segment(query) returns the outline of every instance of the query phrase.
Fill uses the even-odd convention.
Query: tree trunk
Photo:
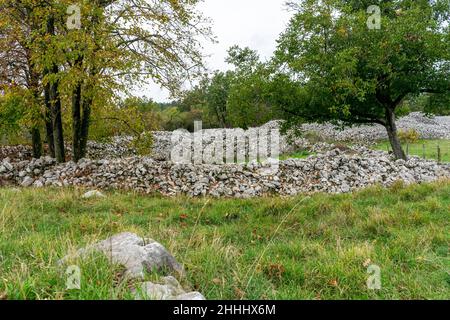
[[[49,150],[49,153],[52,158],[55,158],[55,152],[54,133],[53,122],[51,101],[50,100],[50,86],[46,85],[44,89],[45,111],[45,118],[46,134],[46,138]]]
[[[77,84],[75,88],[72,93],[72,161],[78,162],[82,158],[80,141],[81,135],[81,84]]]
[[[40,132],[38,126],[33,126],[31,130],[32,142],[33,154],[33,158],[37,159],[41,158],[42,154],[42,142]]]
[[[402,159],[406,161],[407,157],[401,145],[397,130],[395,113],[392,109],[388,108],[386,108],[386,128],[391,146],[396,159]]]
[[[51,109],[51,113],[53,132],[54,147],[55,157],[58,163],[65,162],[65,152],[64,139],[62,118],[61,101],[59,90],[59,80],[55,80],[49,84],[49,98]],[[50,17],[47,22],[47,33],[50,37],[55,35],[55,22],[54,17]],[[59,73],[59,67],[54,63],[50,70],[49,70],[51,74],[55,75]]]
[[[78,161],[86,156],[87,146],[89,131],[90,120],[92,100],[91,98],[81,98],[81,86],[79,86],[73,91],[72,102],[72,109],[73,131],[73,161],[77,162]]]
[[[83,101],[82,109],[83,111],[82,124],[81,122],[80,144],[80,150],[81,148],[80,154],[83,159],[86,155],[87,149],[87,144],[89,133],[90,120],[91,112],[92,98],[88,98]]]
[[[54,142],[55,156],[58,163],[65,162],[65,151],[64,140],[62,119],[61,108],[61,102],[59,94],[59,86],[58,82],[56,82],[52,84],[51,83],[50,96],[52,107],[52,115],[54,134]]]
[[[32,122],[30,132],[31,132],[32,142],[33,158],[39,159],[42,155],[43,151],[42,142],[40,131],[41,114],[40,113],[39,106],[41,101],[40,97],[41,93],[39,84],[40,80],[40,76],[35,69],[35,65],[32,60],[31,55],[31,51],[27,45],[26,50],[26,54],[27,62],[29,67],[28,82],[28,87],[31,93],[32,100],[29,107],[31,108],[31,120]],[[36,29],[33,25],[32,30]]]

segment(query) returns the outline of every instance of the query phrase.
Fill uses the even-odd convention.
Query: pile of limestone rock
[[[449,164],[439,164],[433,161],[413,157],[407,161],[395,161],[390,154],[382,151],[374,151],[362,146],[341,147],[323,142],[315,143],[303,138],[293,138],[289,136],[280,136],[279,147],[279,154],[288,154],[297,150],[308,150],[318,154],[305,159],[294,159],[282,161],[276,164],[262,164],[255,161],[248,161],[248,154],[256,147],[250,140],[256,129],[258,136],[265,138],[268,155],[272,146],[272,129],[280,128],[280,121],[272,121],[261,127],[245,131],[238,129],[221,129],[203,130],[201,134],[201,150],[224,148],[229,148],[230,144],[225,138],[230,134],[244,142],[244,147],[239,150],[248,162],[244,164],[179,164],[172,162],[173,140],[173,132],[155,132],[153,152],[147,157],[138,157],[130,146],[131,138],[118,137],[107,143],[89,142],[88,159],[83,159],[78,163],[70,162],[58,165],[53,158],[31,159],[29,149],[22,146],[0,148],[0,185],[11,185],[27,187],[60,186],[76,186],[103,189],[116,189],[133,190],[145,193],[159,193],[170,196],[184,194],[191,196],[237,197],[253,197],[271,194],[288,195],[312,192],[344,193],[376,184],[388,186],[400,179],[408,184],[434,181],[438,179],[450,177]],[[450,117],[428,118],[421,114],[414,113],[398,121],[400,128],[413,128],[419,132],[423,138],[449,138],[450,130]],[[304,126],[304,130],[317,130],[322,135],[335,140],[356,140],[360,142],[384,138],[385,130],[377,126],[351,128],[340,132],[330,125],[309,124]],[[185,132],[177,137],[194,152],[194,137],[192,133]]]
[[[356,143],[362,145],[370,145],[377,141],[388,139],[385,127],[378,125],[368,125],[349,127],[341,130],[331,123],[324,124],[306,124],[301,127],[302,132],[314,132],[321,140],[328,141]],[[450,117],[430,117],[420,113],[412,113],[407,116],[399,119],[397,124],[399,130],[415,130],[421,139],[450,139]],[[252,128],[245,131],[241,129],[208,129],[202,131],[202,143],[203,149],[210,147],[215,143],[224,147],[228,145],[227,136],[234,136],[240,139],[246,145],[240,150],[247,158],[251,147],[249,136],[254,132],[263,133],[270,136],[270,130],[280,130],[282,121],[272,121],[258,128]],[[108,159],[132,156],[136,154],[129,146],[130,137],[119,137],[108,143],[100,143],[90,142],[88,156],[93,159],[108,158]],[[300,150],[305,150],[316,152],[328,151],[333,147],[323,142],[319,144],[302,137],[296,137],[291,134],[279,136],[279,154],[288,154]],[[173,148],[173,132],[159,131],[153,133],[153,147],[149,155],[155,159],[161,161],[170,161]],[[192,152],[194,147],[194,133],[185,132],[181,134],[183,141],[192,141],[191,146]],[[223,137],[221,142],[217,137]],[[270,138],[266,138],[269,143],[270,148]]]
[[[22,145],[17,145],[15,146],[0,146],[0,160],[3,159],[7,158],[14,159],[31,159],[32,157],[32,151],[31,147]]]
[[[370,145],[377,141],[387,139],[386,129],[379,125],[352,127],[340,130],[334,124],[306,124],[301,127],[302,132],[313,132],[322,141],[350,142],[362,145]],[[270,130],[281,129],[282,121],[272,121],[258,128],[253,128],[245,131],[241,129],[211,129],[203,130],[201,140],[203,149],[220,146],[224,148],[231,145],[226,137],[234,136],[245,145],[238,149],[247,158],[253,145],[249,137],[256,131],[261,139],[262,134],[267,135],[264,140],[268,142],[268,153],[270,153],[271,134]],[[428,117],[421,113],[413,113],[398,120],[398,130],[406,130],[413,129],[418,132],[421,139],[450,139],[450,117]],[[92,159],[116,159],[136,156],[137,154],[132,145],[133,137],[117,136],[106,142],[88,141],[87,158]],[[303,137],[296,137],[291,134],[280,135],[278,146],[279,154],[289,154],[298,150],[306,150],[314,152],[330,151],[334,145],[309,140]],[[148,152],[149,156],[159,161],[171,161],[171,154],[174,148],[174,133],[166,131],[153,132],[153,148]],[[18,159],[31,159],[31,147],[22,146],[6,147],[0,147],[0,160],[6,157]],[[185,132],[178,135],[177,141],[183,140],[191,145],[191,151],[194,152],[194,133]],[[67,145],[67,150],[70,154],[70,145]]]
[[[386,129],[380,125],[366,125],[347,128],[341,130],[337,129],[335,125],[329,124],[305,124],[301,128],[306,131],[312,131],[318,133],[322,138],[336,141],[355,142],[367,144],[373,143],[375,141],[388,139]],[[419,135],[421,139],[450,139],[450,117],[433,117],[422,114],[422,113],[415,112],[397,120],[397,128],[404,131],[414,129]]]
[[[256,162],[241,164],[207,165],[179,164],[168,161],[160,161],[147,157],[135,157],[107,160],[92,160],[84,159],[77,163],[72,162],[57,164],[49,157],[14,162],[4,158],[0,163],[0,180],[5,184],[27,187],[60,186],[77,186],[90,188],[135,190],[144,193],[160,193],[167,196],[184,194],[193,197],[202,196],[246,198],[273,194],[284,195],[293,195],[312,192],[345,193],[376,184],[390,187],[396,180],[401,180],[408,184],[413,183],[429,182],[444,178],[450,178],[450,165],[413,157],[409,161],[395,160],[387,152],[370,150],[364,147],[356,147],[348,150],[335,149],[304,159],[292,159],[270,164],[263,164]]]

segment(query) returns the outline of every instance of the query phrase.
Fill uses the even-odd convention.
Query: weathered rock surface
[[[363,143],[371,143],[380,140],[388,139],[386,129],[380,125],[367,125],[349,128],[342,130],[337,130],[335,126],[331,124],[305,124],[302,129],[308,131],[312,131],[316,132],[324,138],[339,141],[345,141]],[[412,129],[418,132],[421,139],[450,139],[450,117],[430,117],[418,112],[414,112],[405,117],[401,118],[397,121],[397,126],[399,130],[408,130]]]
[[[144,239],[132,233],[122,233],[113,236],[108,239],[79,250],[75,255],[69,255],[60,260],[60,263],[65,263],[71,259],[88,255],[94,252],[101,252],[111,259],[112,263],[121,265],[126,268],[125,275],[131,278],[143,278],[146,270],[148,272],[156,271],[175,272],[182,275],[184,272],[183,268],[169,252],[159,243],[150,239]]]
[[[137,300],[206,300],[202,294],[198,292],[191,292],[187,293],[182,287],[177,280],[173,277],[169,276],[161,279],[164,284],[157,284],[150,282],[145,282],[141,284],[139,288],[132,290]]]
[[[339,147],[326,143],[311,143],[305,139],[282,137],[280,143],[280,152],[284,153],[302,149],[307,149],[319,154],[307,159],[281,161],[276,168],[253,162],[241,165],[237,164],[178,164],[171,162],[172,132],[154,132],[155,142],[151,157],[125,156],[135,154],[128,146],[131,138],[117,137],[110,144],[89,143],[91,158],[104,157],[100,160],[83,159],[77,163],[56,164],[55,160],[48,157],[39,159],[25,160],[7,157],[0,162],[0,185],[28,186],[78,186],[97,190],[112,189],[132,190],[144,193],[160,193],[167,196],[183,194],[194,197],[202,196],[247,198],[271,194],[288,195],[313,192],[344,193],[376,184],[388,186],[400,179],[408,184],[434,181],[438,179],[450,177],[450,165],[412,157],[407,162],[395,161],[387,152],[371,150],[365,147]],[[450,117],[426,118],[422,114],[414,113],[398,121],[400,128],[414,128],[425,138],[450,137]],[[384,128],[376,126],[351,128],[343,131],[336,130],[332,125],[304,125],[304,130],[316,130],[325,137],[340,140],[374,141],[385,136]],[[220,129],[216,130],[203,130],[202,135],[202,146],[206,151],[227,145],[226,140],[213,140],[217,133],[229,132],[237,135],[241,134],[247,145],[241,153],[246,156],[252,147],[247,133],[238,129]],[[258,134],[280,126],[280,121],[272,121],[261,127]],[[0,154],[11,154],[11,149],[24,153],[20,147],[6,147]],[[185,132],[186,140],[192,139],[192,134]]]
[[[28,187],[32,185],[34,183],[34,179],[28,176],[25,176],[25,177],[21,183],[20,185],[24,187]]]
[[[1,146],[0,149],[0,160],[5,159],[9,159],[9,160],[13,159],[22,160],[27,159],[31,159],[32,155],[32,148],[28,146],[19,145],[15,146]]]
[[[100,198],[104,198],[105,196],[104,194],[97,190],[93,190],[85,193],[82,197],[83,199]]]

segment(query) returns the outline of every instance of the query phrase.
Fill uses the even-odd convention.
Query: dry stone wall
[[[56,164],[54,160],[48,157],[29,161],[10,162],[8,158],[0,162],[0,180],[4,184],[26,187],[61,186],[76,186],[100,189],[116,189],[133,190],[144,193],[160,193],[167,196],[184,195],[195,197],[201,196],[246,198],[273,194],[286,196],[314,192],[345,193],[376,184],[387,186],[392,185],[396,180],[401,180],[408,184],[426,182],[450,178],[450,165],[440,165],[433,161],[413,158],[406,162],[402,160],[394,161],[388,154],[381,151],[372,151],[361,147],[357,150],[346,152],[337,149],[305,159],[293,159],[280,162],[278,167],[257,163],[220,165],[208,165],[176,164],[166,161],[159,161],[145,157],[135,157],[111,160],[83,160],[77,163]]]
[[[56,164],[55,160],[48,157],[37,159],[30,159],[30,150],[21,146],[0,148],[0,185],[10,185],[26,187],[62,186],[76,186],[99,189],[116,189],[133,190],[144,193],[160,193],[167,196],[173,196],[183,194],[194,197],[201,196],[246,198],[274,194],[286,196],[312,192],[345,193],[376,184],[388,186],[399,180],[409,183],[420,183],[450,178],[450,165],[413,157],[407,161],[400,160],[396,161],[387,152],[370,150],[365,147],[339,148],[327,143],[312,144],[304,139],[290,140],[286,137],[280,137],[280,154],[306,148],[320,154],[304,159],[293,159],[279,162],[278,166],[263,164],[253,161],[243,164],[208,164],[197,162],[186,164],[178,164],[171,161],[171,154],[173,147],[171,132],[154,132],[155,140],[153,154],[148,157],[138,157],[130,147],[130,137],[115,137],[112,142],[102,144],[93,142],[89,143],[89,159],[84,159],[77,163]],[[413,114],[399,121],[400,128],[412,127],[421,133],[425,138],[448,138],[450,131],[450,117],[425,118],[419,114]],[[385,132],[376,126],[349,129],[345,131],[338,131],[328,125],[312,125],[305,125],[305,129],[317,129],[323,134],[336,140],[375,140],[382,137]],[[220,129],[202,131],[201,149],[206,150],[221,148],[230,145],[225,136],[230,132],[246,141],[245,148],[240,151],[246,156],[254,151],[255,144],[250,143],[249,131]],[[266,133],[280,125],[279,121],[273,121],[259,129]],[[191,142],[194,134],[184,133],[179,138]],[[265,145],[270,150],[270,142]],[[222,139],[214,139],[218,135]]]

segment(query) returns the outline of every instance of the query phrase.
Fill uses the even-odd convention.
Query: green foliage
[[[381,1],[381,30],[369,30],[366,24],[369,16],[366,12],[367,7],[360,2],[332,0],[321,1],[305,0],[291,5],[298,11],[279,41],[279,46],[275,56],[275,61],[288,78],[303,89],[295,96],[300,97],[296,103],[288,103],[281,106],[287,119],[292,125],[306,121],[331,121],[340,120],[347,124],[372,123],[379,123],[388,127],[392,126],[386,117],[387,110],[395,110],[408,95],[417,95],[424,91],[448,93],[450,87],[448,78],[450,63],[448,24],[443,23],[443,17],[449,14],[449,8],[440,8],[426,1]]]
[[[271,71],[268,64],[262,63],[256,51],[246,48],[240,48],[235,46],[229,49],[229,56],[226,61],[234,66],[234,78],[230,90],[227,104],[230,121],[233,126],[246,129],[250,127],[256,127],[276,118],[277,114],[271,103],[271,94],[281,89],[272,85],[270,77]]]
[[[411,96],[406,99],[405,100],[400,109],[403,114],[411,112],[422,112],[426,114],[434,115],[439,116],[445,116],[450,115],[450,95],[442,94],[422,94],[417,96]]]
[[[73,130],[70,135],[65,129],[64,138],[72,138],[73,160],[83,156],[91,122],[98,121],[111,111],[109,118],[118,118],[122,124],[107,128],[108,121],[93,129],[92,137],[103,137],[120,128],[129,128],[119,133],[135,132],[139,138],[148,126],[154,128],[154,116],[136,106],[127,110],[128,115],[118,106],[110,108],[136,84],[144,84],[152,81],[168,89],[175,95],[186,80],[192,80],[204,73],[199,37],[210,39],[211,31],[203,16],[196,8],[199,1],[135,0],[131,6],[128,1],[87,1],[76,3],[80,10],[81,27],[69,28],[67,24],[72,17],[67,13],[68,7],[74,4],[72,0],[46,1],[26,0],[20,1],[0,0],[0,88],[17,86],[27,90],[27,110],[31,110],[26,124],[32,129],[43,125],[44,101],[53,109],[54,136],[58,138],[58,160],[64,162],[64,142],[55,115],[62,115],[64,119],[64,128]],[[145,117],[152,118],[148,125],[143,124]],[[130,119],[131,114],[139,119]],[[53,96],[47,95],[51,91]]]
[[[9,92],[0,97],[0,134],[9,134],[7,135],[17,134],[21,130],[22,124],[26,114],[26,108],[24,104],[24,100],[22,96],[13,92]]]
[[[229,116],[229,111],[228,104],[230,96],[230,90],[233,83],[235,77],[234,73],[230,71],[226,72],[222,72],[216,71],[210,80],[207,84],[206,89],[205,99],[207,104],[207,112],[206,114],[208,118],[215,118],[216,126],[221,127],[229,127],[231,123]]]
[[[153,144],[153,133],[148,131],[143,132],[137,136],[135,136],[133,141],[132,142],[132,148],[136,151],[138,155],[149,155],[151,152]]]
[[[275,114],[269,99],[268,84],[268,72],[261,66],[253,72],[249,74],[238,74],[229,95],[228,107],[230,116],[230,120],[233,126],[246,129],[250,127],[256,127],[266,123],[275,118]]]
[[[140,155],[144,155],[150,153],[153,140],[153,136],[149,132],[161,129],[161,116],[158,112],[158,106],[150,100],[138,98],[130,98],[125,100],[117,106],[102,107],[95,111],[92,121],[90,136],[92,140],[103,141],[107,140],[112,137],[124,135],[133,137],[132,147],[136,149]]]
[[[261,62],[257,53],[249,48],[242,48],[234,46],[229,49],[226,61],[233,66],[233,69],[225,72],[219,71],[214,72],[210,77],[206,77],[199,85],[187,92],[181,100],[176,103],[177,113],[174,109],[169,112],[171,117],[177,119],[176,123],[181,124],[183,128],[191,130],[193,126],[185,122],[192,119],[203,120],[204,127],[238,127],[245,128],[259,126],[278,117],[278,111],[273,105],[274,96],[283,94],[278,92],[284,89],[273,82],[271,78],[271,71],[269,65]],[[173,129],[173,124],[168,126]]]
[[[445,116],[450,116],[450,95],[431,95],[428,100],[427,103],[424,108],[424,112],[430,114]]]

